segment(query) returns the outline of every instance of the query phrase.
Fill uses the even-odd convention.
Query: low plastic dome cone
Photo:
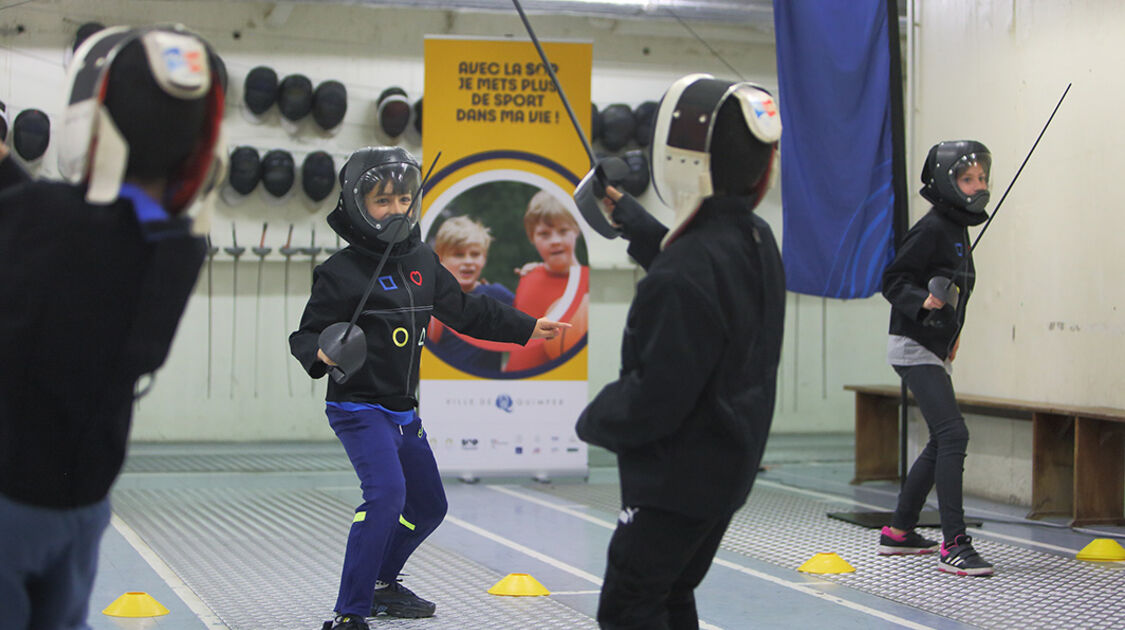
[[[524,573],[511,573],[486,591],[490,594],[505,596],[540,596],[549,595],[550,593],[545,587],[534,578],[528,574]]]
[[[119,617],[129,617],[133,618],[162,616],[168,614],[169,610],[148,594],[143,592],[127,592],[119,597],[102,611],[104,615]]]
[[[1083,548],[1076,556],[1077,559],[1091,561],[1125,561],[1125,549],[1119,543],[1112,539],[1104,538],[1095,539]]]
[[[808,573],[819,574],[842,573],[854,572],[855,568],[835,553],[817,553],[798,568],[799,571]]]

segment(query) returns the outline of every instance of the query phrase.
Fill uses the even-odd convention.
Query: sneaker
[[[375,590],[371,610],[371,616],[376,616],[382,614],[393,617],[406,618],[421,618],[433,616],[436,608],[435,604],[420,598],[396,580],[383,588]]]
[[[951,543],[946,542],[942,544],[938,566],[940,571],[969,576],[988,576],[993,574],[993,565],[983,560],[971,545],[972,540],[969,536],[962,534],[956,536]]]
[[[889,526],[884,526],[881,531],[878,555],[885,555],[924,554],[932,553],[938,550],[939,542],[922,537],[913,529],[902,535],[895,534]]]
[[[365,619],[352,615],[337,615],[333,621],[325,621],[321,630],[369,630],[369,627]]]

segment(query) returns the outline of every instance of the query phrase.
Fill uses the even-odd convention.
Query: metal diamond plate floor
[[[114,510],[224,624],[234,630],[290,630],[318,628],[331,614],[355,493],[355,476],[338,445],[229,445],[135,448],[113,496]],[[888,625],[875,618],[857,627],[901,627],[903,610],[939,616],[910,627],[1050,628],[1125,629],[1125,563],[1088,563],[1004,541],[1002,534],[979,535],[975,542],[984,557],[996,564],[997,574],[990,578],[967,578],[938,573],[934,556],[882,557],[875,554],[876,532],[826,517],[827,512],[854,508],[850,498],[779,484],[773,473],[762,475],[746,507],[737,514],[723,542],[723,552],[793,572],[791,582],[809,581],[848,588],[832,591],[839,597],[888,602],[901,620]],[[579,587],[547,597],[513,598],[489,596],[485,590],[507,574],[491,568],[516,563],[510,557],[498,565],[472,548],[487,543],[476,534],[448,535],[464,529],[450,521],[419,549],[405,568],[407,585],[439,605],[436,618],[423,620],[372,619],[373,627],[448,629],[553,629],[594,628],[593,609],[608,530],[595,528],[601,537],[586,540],[573,515],[583,512],[603,523],[613,523],[619,508],[619,488],[613,482],[544,484],[527,481],[518,492],[564,507],[571,515],[521,533],[523,546],[533,553],[564,541],[593,558]],[[476,492],[452,479],[451,496],[472,497],[471,514],[514,519],[522,507],[502,492]],[[816,552],[836,552],[856,568],[856,573],[808,577],[795,569]],[[813,619],[840,619],[840,607],[803,600],[797,606],[820,607]],[[784,621],[771,627],[797,627],[801,613],[772,611]],[[730,595],[743,602],[761,586],[744,584]],[[783,606],[782,601],[754,602],[750,609]],[[751,627],[728,619],[722,630]],[[508,503],[488,501],[489,494],[508,498]]]
[[[287,490],[210,488],[185,490],[122,489],[114,493],[114,511],[134,529],[231,630],[287,630],[319,628],[322,621],[331,617],[352,505],[320,490]],[[505,577],[429,543],[422,545],[405,567],[409,586],[420,595],[435,598],[440,605],[435,618],[416,620],[379,620],[379,627],[443,629],[483,628],[502,630],[596,628],[593,620],[547,597],[514,598],[489,596],[480,585],[491,585]]]
[[[995,565],[997,574],[988,578],[966,578],[938,572],[935,556],[877,556],[877,534],[872,530],[825,517],[827,511],[848,510],[852,504],[817,498],[768,483],[758,483],[745,507],[737,513],[722,543],[723,549],[794,570],[817,552],[835,552],[856,568],[855,573],[819,576],[827,580],[982,628],[1119,630],[1125,627],[1125,609],[1120,598],[1125,591],[1125,567],[1120,563],[1088,563],[978,537],[973,541],[980,554]],[[571,484],[534,487],[542,492],[610,512],[621,509],[617,484]],[[930,538],[940,539],[940,530],[920,530]]]

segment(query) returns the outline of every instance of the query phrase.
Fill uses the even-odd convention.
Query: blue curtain
[[[781,177],[783,209],[783,255],[789,291],[833,298],[863,298],[880,291],[882,271],[894,255],[895,205],[892,89],[901,91],[901,81],[892,82],[892,68],[899,74],[897,51],[892,65],[887,0],[774,0],[780,107],[784,127],[781,142]],[[897,46],[897,21],[893,26]]]

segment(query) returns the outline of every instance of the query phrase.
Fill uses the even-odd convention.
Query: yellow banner
[[[546,69],[530,41],[429,37],[425,40],[425,76],[423,128],[423,153],[428,163],[442,153],[422,202],[422,234],[467,292],[488,294],[533,316],[571,322],[574,326],[556,341],[532,341],[526,346],[489,344],[468,338],[436,322],[429,331],[420,373],[424,380],[504,379],[583,380],[587,378],[586,334],[589,272],[584,239],[595,236],[580,217],[571,196],[579,180],[589,169],[588,157]],[[541,42],[572,107],[587,135],[591,122],[590,83],[593,46],[587,42]]]

